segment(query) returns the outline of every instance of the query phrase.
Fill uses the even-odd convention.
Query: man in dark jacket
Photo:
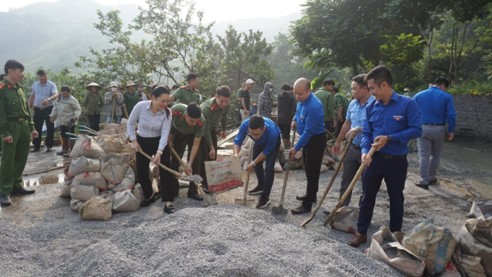
[[[294,96],[289,85],[285,84],[281,87],[282,91],[278,97],[278,109],[277,124],[281,130],[283,143],[287,149],[291,147],[289,138],[290,136],[291,123],[296,111],[296,101]]]

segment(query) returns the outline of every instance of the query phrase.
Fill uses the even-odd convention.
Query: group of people
[[[259,99],[260,113],[251,116],[249,90],[255,85],[253,80],[247,79],[237,95],[243,121],[234,140],[234,154],[238,155],[246,136],[253,140],[253,155],[247,169],[256,173],[259,184],[248,193],[260,195],[256,208],[265,208],[270,202],[270,193],[274,179],[274,166],[282,141],[289,150],[289,159],[299,159],[301,151],[307,182],[305,194],[296,198],[302,203],[291,210],[292,214],[310,213],[317,196],[321,165],[327,140],[331,128],[340,126],[332,152],[339,155],[343,139],[351,141],[344,163],[340,192],[341,197],[361,164],[366,166],[362,179],[362,195],[358,205],[360,209],[356,233],[349,244],[355,247],[366,242],[377,194],[384,178],[390,201],[390,231],[401,231],[403,219],[404,205],[403,191],[407,173],[407,144],[411,139],[418,138],[421,180],[415,185],[425,189],[437,182],[437,172],[443,141],[453,139],[456,119],[452,97],[446,92],[449,82],[443,78],[437,78],[430,88],[417,94],[413,99],[394,92],[391,72],[385,66],[377,66],[368,73],[355,76],[351,84],[352,99],[347,107],[332,94],[334,82],[327,79],[319,91],[313,93],[310,80],[303,78],[297,79],[292,87],[284,85],[278,97],[278,121],[272,120],[271,109],[272,84],[267,82]],[[166,86],[154,86],[148,101],[146,93],[135,93],[133,81],[127,83],[128,92],[123,95],[118,91],[117,85],[103,96],[98,93],[100,86],[94,82],[87,85],[88,92],[83,101],[91,128],[97,131],[99,127],[100,112],[104,105],[110,103],[112,108],[125,102],[128,114],[127,128],[132,147],[136,152],[137,178],[142,186],[145,198],[141,205],[146,206],[161,198],[164,203],[164,213],[174,213],[173,202],[179,191],[178,181],[167,171],[160,169],[160,192],[153,192],[149,175],[149,162],[160,163],[178,171],[186,146],[188,150],[188,157],[183,169],[187,174],[201,174],[204,188],[208,189],[204,162],[217,158],[217,136],[225,138],[227,115],[231,101],[231,90],[227,85],[218,86],[213,97],[207,100],[199,93],[199,75],[189,74],[186,78],[187,84],[172,91]],[[22,187],[22,175],[28,155],[30,140],[34,139],[34,151],[39,151],[41,127],[44,120],[48,130],[53,130],[53,120],[59,118],[63,133],[72,132],[82,109],[68,87],[62,87],[60,97],[54,84],[47,80],[46,72],[38,70],[38,81],[33,84],[31,97],[27,101],[24,89],[20,83],[23,77],[24,66],[16,60],[9,60],[4,66],[6,77],[0,84],[0,134],[3,153],[0,166],[0,202],[2,206],[10,205],[10,195],[23,195],[35,193]],[[187,197],[199,201],[204,200],[198,193],[196,184],[190,183]],[[289,140],[291,129],[300,137],[293,146]],[[46,144],[47,150],[52,150],[52,135],[48,134]],[[62,152],[66,153],[71,146],[63,143]],[[118,119],[119,114],[115,112],[110,115]],[[376,152],[372,155],[368,155],[372,147]],[[350,205],[349,197],[343,205]],[[32,117],[30,107],[35,109]]]

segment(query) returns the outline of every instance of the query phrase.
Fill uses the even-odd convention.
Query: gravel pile
[[[109,237],[89,246],[40,276],[212,276],[398,276],[398,272],[386,265],[373,260],[362,253],[327,237],[298,227],[280,222],[268,213],[264,211],[229,205],[224,205],[205,208],[186,208],[168,216],[164,216],[151,222],[146,222],[130,229],[122,229]]]

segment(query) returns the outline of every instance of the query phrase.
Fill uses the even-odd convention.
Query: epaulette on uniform
[[[172,116],[181,116],[183,113],[181,111],[173,110],[172,112]]]
[[[197,124],[199,127],[203,127],[204,124],[203,121],[199,120],[197,123]]]
[[[5,87],[5,83],[2,81],[0,81],[0,89],[3,89]]]
[[[210,108],[211,110],[212,111],[216,111],[218,109],[218,105],[215,103],[213,104],[212,104]]]

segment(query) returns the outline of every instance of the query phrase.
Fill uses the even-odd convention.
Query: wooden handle
[[[287,184],[290,168],[290,164],[291,162],[290,157],[288,157],[287,168],[284,176],[284,180],[281,195],[279,205],[282,206],[283,206],[284,199],[286,190]],[[296,130],[294,127],[293,132],[293,136],[291,142],[291,147],[294,147],[294,143],[296,134]]]
[[[179,161],[180,165],[182,166],[185,171],[187,167],[188,167],[181,158],[178,154],[173,147],[170,147],[170,150],[175,158]]]
[[[177,177],[182,177],[184,176],[180,173],[167,167],[159,162],[156,164],[163,169],[176,176]],[[143,155],[145,157],[151,161],[152,161],[152,157],[150,156],[142,150],[139,150],[139,153]]]

